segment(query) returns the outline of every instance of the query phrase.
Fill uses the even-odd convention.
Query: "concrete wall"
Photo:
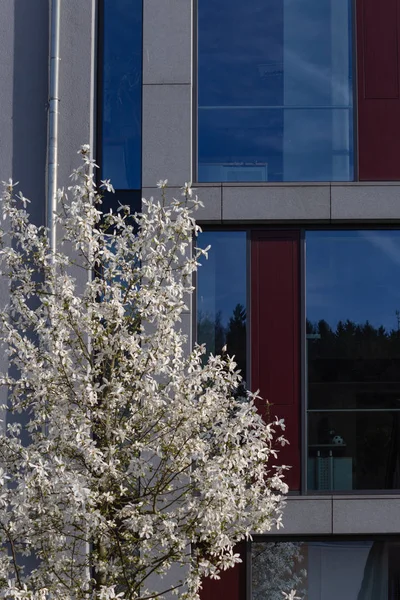
[[[192,0],[143,0],[143,110],[142,133],[142,175],[143,197],[160,195],[160,191],[153,188],[158,180],[168,178],[168,195],[179,195],[184,182],[191,180],[192,160]],[[149,579],[149,586],[162,591],[167,589],[183,576],[182,568],[177,563],[164,578],[154,575]],[[191,346],[192,323],[191,304],[189,302],[189,311],[182,315],[181,329],[188,335],[188,345]],[[164,597],[172,600],[175,596],[169,594]]]
[[[292,496],[288,498],[284,516],[284,527],[272,533],[284,535],[323,535],[400,534],[400,495],[396,494],[384,495],[348,495],[304,496],[300,497]]]
[[[203,223],[231,224],[240,222],[274,224],[297,223],[320,224],[366,224],[371,226],[395,222],[397,227],[400,223],[400,182],[370,182],[328,183],[286,183],[242,184],[238,183],[204,184],[195,184],[205,205],[200,217]]]
[[[32,200],[31,211],[37,223],[44,223],[45,215],[47,120],[49,41],[49,0],[3,0],[1,4],[0,35],[0,135],[0,180],[11,178],[20,182],[19,188]],[[69,185],[68,176],[79,160],[76,153],[81,144],[94,142],[95,123],[94,108],[96,17],[96,0],[63,0],[61,5],[60,72],[59,136],[59,185]]]

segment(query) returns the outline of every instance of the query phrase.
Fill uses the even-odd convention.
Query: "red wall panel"
[[[399,82],[400,49],[399,38],[400,0],[356,0],[357,22],[358,113],[358,136],[359,180],[400,180],[400,105]]]
[[[286,425],[285,435],[290,441],[290,445],[281,449],[279,455],[279,463],[293,466],[285,478],[292,490],[300,489],[300,350],[299,323],[300,305],[299,256],[300,236],[298,231],[273,231],[271,232],[254,232],[251,247],[251,311],[250,315],[251,343],[251,386],[253,390],[260,389],[262,397],[272,403],[271,414],[285,419]],[[243,562],[234,568],[223,573],[220,580],[204,580],[200,600],[245,600],[246,594],[245,543],[239,547]],[[260,402],[259,410],[265,414],[266,402]]]
[[[300,240],[298,231],[278,231],[276,232],[254,232],[252,240],[251,263],[251,386],[253,390],[259,389],[261,397],[271,403],[269,419],[275,415],[285,419],[286,427],[285,435],[291,444],[280,449],[278,463],[292,466],[285,478],[291,490],[300,490],[300,347],[299,326],[300,304],[299,273],[299,250]],[[265,402],[260,405],[260,411],[265,412]]]
[[[203,586],[200,594],[201,600],[245,600],[246,596],[246,577],[245,554],[245,545],[243,542],[235,551],[240,553],[243,562],[222,573],[220,580],[205,579],[203,582]]]

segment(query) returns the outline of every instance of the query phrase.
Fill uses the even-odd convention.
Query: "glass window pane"
[[[388,489],[400,489],[400,231],[354,231],[306,232],[306,302],[307,329],[306,336],[309,451],[308,456],[308,487],[315,490]]]
[[[353,179],[353,145],[351,8],[349,0],[250,0],[250,4],[232,0],[199,0],[198,127],[198,181],[321,181]]]
[[[104,0],[104,36],[102,108],[102,177],[111,180],[115,189],[141,189],[141,128],[142,66],[142,0]]]
[[[297,592],[296,596],[304,600],[376,600],[386,600],[400,597],[400,571],[399,567],[400,547],[399,542],[368,540],[358,541],[308,541],[252,543],[252,600],[277,600],[283,598],[282,591],[288,592],[294,588]]]
[[[244,379],[246,379],[246,313],[247,309],[246,294],[246,231],[214,231],[212,232],[203,232],[199,237],[198,245],[204,248],[211,244],[208,259],[203,258],[197,274],[197,343],[205,343],[208,351],[218,355],[226,343],[229,355],[235,355],[236,361]]]

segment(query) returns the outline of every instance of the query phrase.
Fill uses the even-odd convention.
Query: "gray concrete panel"
[[[143,84],[176,84],[191,83],[192,61],[192,2],[188,0],[144,0],[143,7]]]
[[[285,535],[296,535],[301,534],[306,535],[331,534],[332,530],[332,501],[330,497],[289,497],[287,499],[287,504],[284,510],[283,521],[284,527],[278,530],[274,530],[270,533]]]
[[[330,184],[312,185],[273,185],[269,184],[261,185],[235,185],[223,184],[222,191],[222,213],[224,221],[246,220],[251,221],[299,221],[328,220],[330,216]]]
[[[97,34],[95,26],[95,0],[68,0],[68,2],[61,2],[60,23],[60,73],[59,92],[60,96],[59,111],[59,165],[58,180],[60,185],[68,185],[70,172],[80,163],[77,152],[81,145],[89,143],[93,147],[95,125],[94,118],[95,38]]]
[[[71,185],[70,174],[81,162],[81,157],[76,154],[82,144],[90,144],[94,152],[95,111],[94,106],[95,63],[96,15],[96,0],[70,0],[61,3],[60,20],[60,33],[59,126],[58,155],[58,187],[67,187]],[[87,273],[82,269],[77,268],[72,270],[78,285],[78,289],[82,289],[87,280]],[[62,237],[62,232],[59,226],[57,233],[58,238]]]
[[[190,312],[182,313],[181,319],[183,320],[177,326],[182,332],[184,334],[187,336],[187,340],[184,346],[185,355],[189,354],[193,346],[193,329],[192,316]]]
[[[222,185],[202,184],[195,184],[196,193],[204,205],[204,207],[200,208],[195,214],[196,220],[200,223],[222,223]]]
[[[199,209],[194,212],[194,216],[197,222],[202,223],[221,223],[222,212],[221,197],[221,185],[196,184],[194,188],[194,192],[203,203],[204,207]],[[159,189],[154,187],[143,187],[142,191],[145,198],[152,196],[156,198],[161,198],[161,194]],[[167,197],[173,197],[180,198],[182,193],[180,187],[167,187]]]
[[[360,221],[371,220],[377,221],[384,220],[400,220],[400,185],[386,184],[358,184],[342,185],[332,184],[331,188],[332,216],[332,220],[356,220]]]
[[[145,199],[149,199],[151,197],[158,200],[162,200],[162,190],[154,185],[150,187],[142,187],[142,195]],[[165,190],[165,197],[168,199],[176,198],[177,199],[184,198],[181,196],[182,192],[181,186],[170,186],[168,180],[168,184]]]
[[[395,498],[381,497],[377,496],[372,498],[365,498],[361,497],[333,498],[333,534],[359,534],[400,533],[400,497]]]
[[[142,158],[143,162],[142,175],[142,187],[153,187],[158,180],[168,178],[169,185],[179,187],[191,179],[191,85],[145,85],[143,89]]]

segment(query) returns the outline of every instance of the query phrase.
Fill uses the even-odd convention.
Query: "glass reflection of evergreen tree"
[[[332,327],[324,320],[314,323],[307,319],[306,330],[310,337],[308,343],[308,389],[309,408],[327,410],[341,410],[362,409],[353,415],[356,420],[357,450],[358,463],[357,470],[358,488],[391,489],[400,487],[400,415],[396,410],[384,413],[380,410],[400,409],[400,337],[399,328],[388,330],[382,326],[374,327],[370,322],[358,323],[348,320],[338,322],[336,327]],[[333,411],[319,416],[318,443],[326,442],[326,431],[338,429],[337,433],[344,436],[347,443],[351,442],[345,433],[352,413],[341,413],[340,422]],[[379,412],[368,412],[372,409]]]
[[[199,344],[205,344],[208,353],[221,354],[222,349],[226,342],[226,330],[222,323],[222,316],[221,311],[217,311],[213,320],[209,315],[198,312],[197,325],[197,340]]]
[[[246,308],[241,304],[237,304],[234,309],[231,317],[230,317],[226,326],[223,325],[221,311],[217,311],[213,320],[209,315],[199,312],[198,316],[197,335],[198,343],[202,344],[206,344],[207,351],[216,354],[222,354],[222,349],[226,344],[228,355],[234,355],[243,378],[246,379]]]
[[[235,356],[239,368],[240,368],[243,379],[246,379],[246,310],[244,306],[240,304],[237,304],[229,320],[226,335],[226,342],[228,353]]]
[[[400,338],[398,330],[387,331],[383,326],[375,327],[368,322],[359,324],[349,320],[338,322],[334,330],[324,319],[314,324],[307,319],[307,334],[317,334],[319,338],[310,340],[308,347],[309,373],[309,382],[328,382],[332,383],[336,381],[379,382],[400,382],[399,366],[400,362]]]

